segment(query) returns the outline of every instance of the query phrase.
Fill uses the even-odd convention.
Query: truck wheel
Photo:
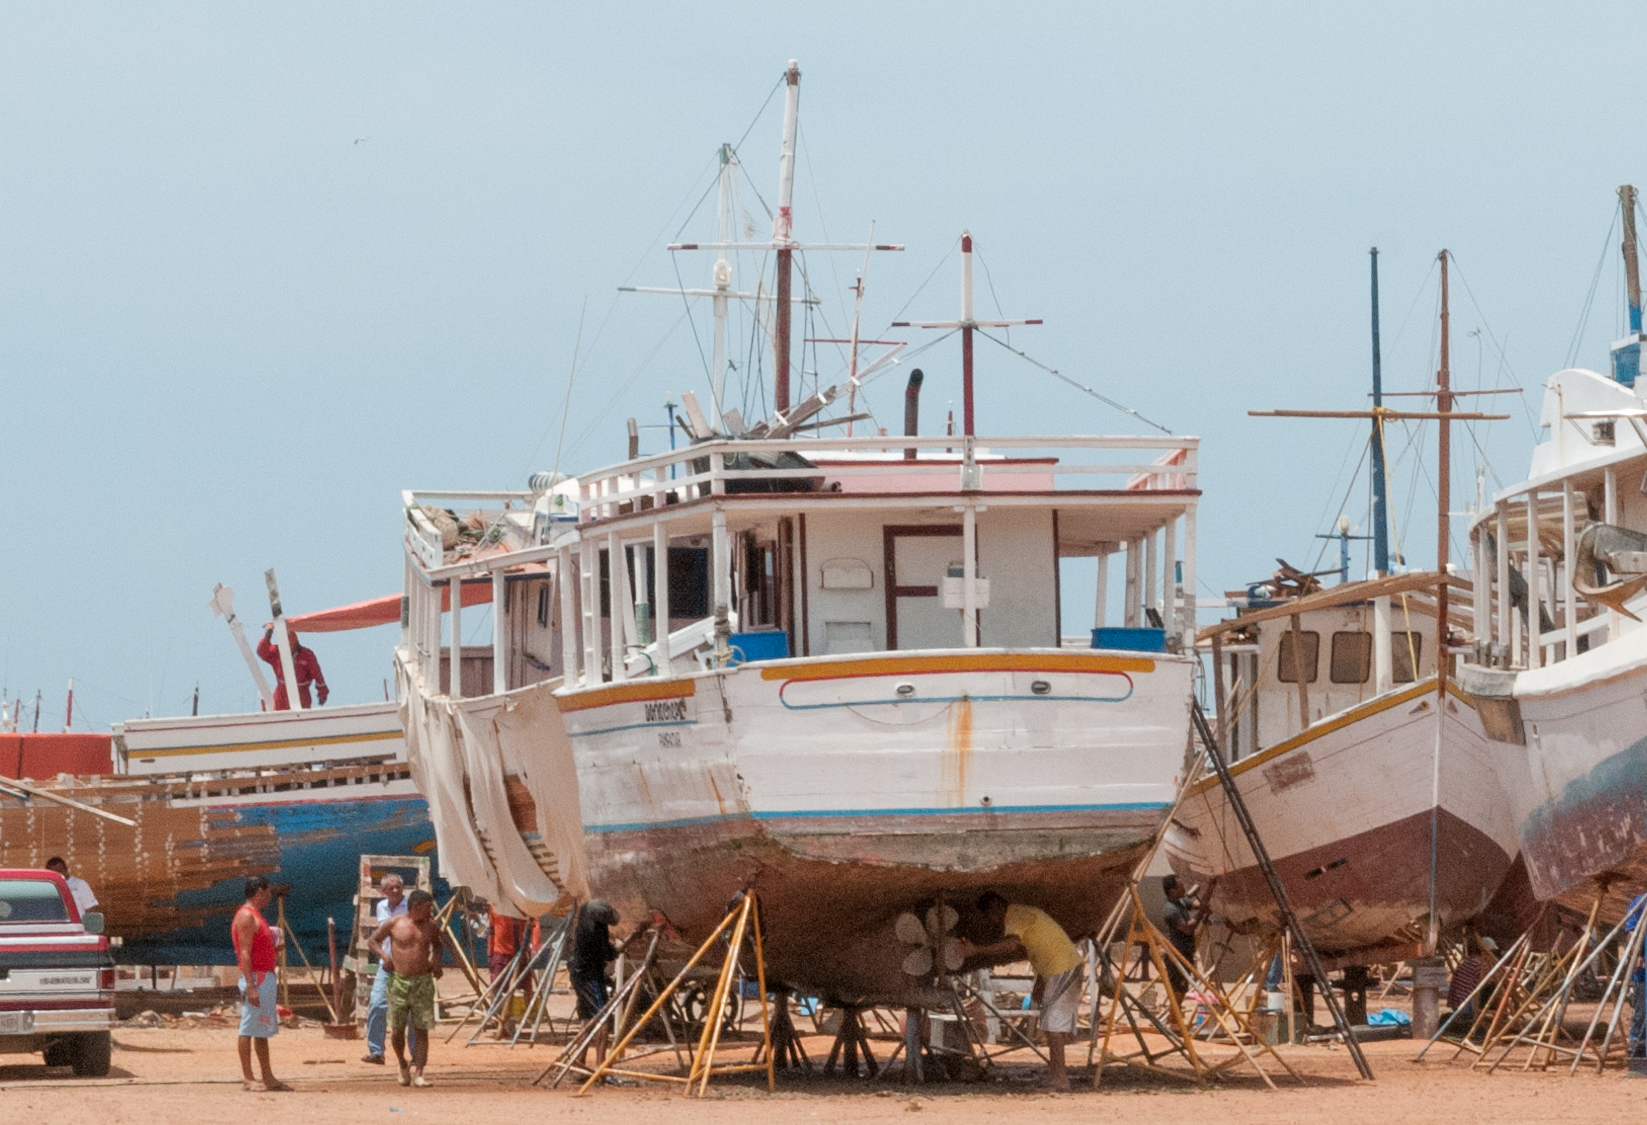
[[[60,1067],[73,1065],[75,1057],[76,1044],[75,1040],[68,1038],[59,1038],[48,1043],[43,1051],[45,1065],[49,1067]]]
[[[73,1073],[78,1077],[103,1077],[108,1075],[111,1065],[111,1034],[106,1032],[79,1035],[75,1041],[72,1061]]]

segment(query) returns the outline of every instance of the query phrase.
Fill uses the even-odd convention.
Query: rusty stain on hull
[[[951,705],[947,722],[947,737],[943,759],[943,776],[940,791],[946,794],[949,806],[956,807],[966,804],[967,779],[973,751],[973,707],[971,699],[964,697]]]

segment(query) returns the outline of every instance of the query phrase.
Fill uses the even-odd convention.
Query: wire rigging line
[[[1169,436],[1173,436],[1171,430],[1128,407],[1065,375],[1056,369],[1033,358],[1023,351],[981,329],[974,329],[980,336],[993,342],[1027,362],[1076,389],[1121,412]]]
[[[938,261],[919,287],[913,292],[902,307],[891,317],[887,327],[884,331],[890,331],[891,323],[901,319],[909,308],[933,279],[939,270],[949,259],[959,244],[958,236],[951,244],[945,255]]]
[[[1590,317],[1598,284],[1612,244],[1613,232],[1618,222],[1622,206],[1614,207],[1613,212],[1585,301],[1563,367],[1570,368],[1576,362],[1583,335]]]
[[[686,287],[680,272],[678,256],[671,254],[670,258],[673,266],[686,317],[691,326],[693,337],[705,375],[708,380],[712,397],[715,377],[710,369],[711,365],[709,357],[705,353],[692,311],[691,299],[685,291]],[[717,401],[714,405],[718,414],[723,408],[723,404]]]

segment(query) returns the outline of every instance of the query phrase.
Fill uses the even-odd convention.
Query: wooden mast
[[[790,408],[791,314],[792,267],[794,246],[792,203],[800,73],[797,60],[791,60],[785,75],[786,93],[780,159],[778,211],[774,219],[773,243],[777,246],[776,310],[774,393],[774,413],[781,418]]]
[[[1440,253],[1440,345],[1436,396],[1439,427],[1438,480],[1438,519],[1437,570],[1443,579],[1437,590],[1437,697],[1445,697],[1447,675],[1448,585],[1445,579],[1448,571],[1450,486],[1450,428],[1452,397],[1450,389],[1449,308],[1449,253],[1444,248]]]

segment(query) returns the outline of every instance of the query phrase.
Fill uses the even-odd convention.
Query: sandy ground
[[[1083,1079],[1072,1094],[1047,1094],[1033,1088],[1040,1071],[1028,1053],[1002,1060],[993,1079],[979,1084],[907,1087],[897,1079],[874,1081],[779,1076],[777,1094],[767,1094],[762,1081],[739,1075],[712,1085],[706,1104],[654,1085],[601,1088],[580,1099],[570,1089],[548,1090],[531,1084],[556,1053],[554,1048],[446,1044],[438,1031],[431,1052],[431,1090],[404,1089],[396,1083],[394,1069],[360,1064],[363,1043],[325,1039],[319,1028],[284,1029],[272,1043],[276,1074],[297,1088],[290,1094],[251,1094],[241,1091],[232,1028],[118,1028],[110,1078],[82,1081],[27,1056],[0,1056],[0,1105],[12,1122],[218,1122],[254,1114],[256,1122],[517,1118],[582,1121],[613,1113],[623,1120],[666,1112],[683,1125],[842,1118],[909,1124],[911,1113],[941,1114],[946,1122],[996,1120],[1004,1111],[1034,1121],[1180,1122],[1188,1118],[1234,1122],[1320,1120],[1335,1125],[1408,1121],[1482,1122],[1625,1121],[1647,1112],[1647,1082],[1613,1070],[1604,1076],[1475,1072],[1444,1061],[1451,1051],[1415,1065],[1411,1040],[1366,1045],[1376,1081],[1360,1082],[1345,1050],[1314,1045],[1281,1049],[1308,1085],[1282,1080],[1279,1091],[1267,1091],[1249,1069],[1206,1091],[1172,1079],[1111,1069],[1096,1093]],[[828,1039],[808,1037],[806,1048],[815,1060],[828,1052]]]

